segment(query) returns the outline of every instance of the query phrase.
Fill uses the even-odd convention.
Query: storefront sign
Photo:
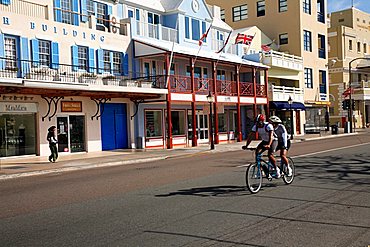
[[[28,113],[33,112],[33,113],[37,112],[37,107],[36,103],[26,103],[8,102],[0,102],[0,112],[3,113]]]
[[[64,112],[82,112],[82,102],[80,101],[62,101],[61,104],[61,111]]]

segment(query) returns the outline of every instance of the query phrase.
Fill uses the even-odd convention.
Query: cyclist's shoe
[[[287,176],[289,177],[293,175],[293,171],[291,167],[288,165],[287,168]]]
[[[247,150],[248,149],[247,146],[242,146],[243,151],[244,150]]]
[[[280,178],[281,176],[280,170],[277,166],[276,169],[273,175],[274,178]]]

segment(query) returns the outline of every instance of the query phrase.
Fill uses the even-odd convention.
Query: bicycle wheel
[[[256,163],[253,163],[248,166],[246,173],[246,184],[249,191],[254,194],[255,193],[256,193],[260,190],[262,183],[262,173],[261,169],[259,169]]]
[[[291,159],[293,158],[287,157],[289,162],[289,166],[292,170],[291,176],[288,176],[288,170],[285,164],[284,165],[284,176],[282,177],[284,182],[286,183],[284,184],[291,184],[293,182],[295,175],[295,170],[294,161]]]

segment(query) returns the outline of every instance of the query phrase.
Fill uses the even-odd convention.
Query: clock
[[[199,4],[200,3],[196,0],[192,0],[192,8],[194,12],[198,12],[200,7]]]

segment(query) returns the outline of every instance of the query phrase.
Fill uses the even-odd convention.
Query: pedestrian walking
[[[49,147],[51,152],[51,154],[48,159],[51,162],[56,162],[56,161],[58,157],[57,143],[56,128],[55,126],[51,126],[48,130],[47,139],[49,143]]]

